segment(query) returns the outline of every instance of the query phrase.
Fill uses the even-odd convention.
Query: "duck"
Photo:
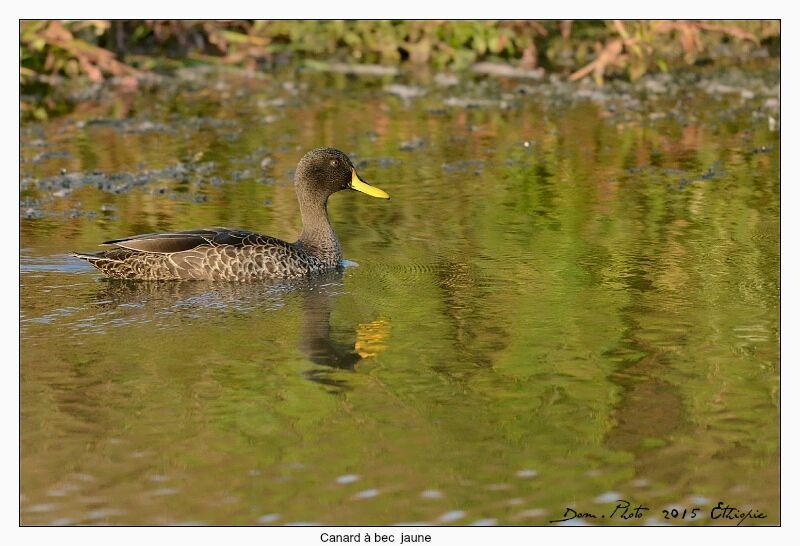
[[[73,252],[72,256],[87,261],[109,278],[152,281],[195,280],[224,281],[251,281],[302,277],[338,268],[342,263],[342,249],[328,216],[327,203],[330,196],[342,190],[354,190],[376,198],[390,199],[386,192],[363,181],[348,156],[336,148],[325,147],[311,150],[300,159],[294,174],[294,185],[302,221],[302,231],[296,241],[291,243],[277,238],[238,228],[216,227],[172,232],[143,234],[102,242],[114,248],[92,253]]]

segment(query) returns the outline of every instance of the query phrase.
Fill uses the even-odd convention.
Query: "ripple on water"
[[[380,268],[374,267],[370,268],[369,274],[389,280],[394,284],[407,284],[416,285],[426,284],[454,290],[486,285],[489,280],[496,281],[496,279],[490,279],[472,263],[461,262],[450,259],[441,259],[433,263],[384,264]]]
[[[90,271],[95,270],[92,266],[83,261],[65,254],[45,256],[38,257],[26,256],[20,256],[20,274],[48,272],[63,273],[70,273]]]
[[[124,514],[124,512],[118,509],[110,508],[103,508],[89,511],[86,515],[86,519],[94,521],[95,520],[101,520],[105,519],[109,517],[116,516]]]
[[[148,492],[152,496],[164,496],[173,495],[178,493],[178,489],[165,487],[161,488]]]
[[[280,514],[276,513],[267,514],[260,516],[256,521],[261,524],[265,524],[272,523],[280,519]]]
[[[57,319],[69,317],[82,309],[75,307],[67,307],[65,308],[61,308],[55,309],[50,313],[37,317],[21,319],[19,322],[24,323],[28,322],[40,324],[49,324],[55,322]]]
[[[771,332],[769,328],[766,324],[753,324],[753,325],[733,327],[733,331],[734,337],[745,341],[754,343],[771,341]]]
[[[452,522],[457,521],[465,517],[466,512],[461,510],[453,510],[448,512],[447,512],[439,517],[436,521],[443,523],[448,523]]]
[[[566,521],[562,521],[557,524],[560,526],[592,526],[591,524],[582,519],[576,519],[571,519]]]
[[[546,515],[547,511],[543,509],[539,508],[534,508],[521,511],[514,516],[514,519],[530,519],[539,518]]]
[[[357,493],[353,496],[353,499],[367,499],[377,497],[380,493],[379,489],[369,489],[361,491]]]
[[[44,513],[51,512],[57,509],[59,505],[54,503],[44,503],[32,505],[24,509],[25,512],[36,513]]]
[[[623,497],[621,493],[614,491],[609,491],[604,493],[603,493],[595,498],[594,502],[599,504],[615,502]]]
[[[433,489],[429,489],[421,492],[420,497],[427,499],[440,499],[444,497],[444,493],[438,490]]]
[[[47,496],[54,497],[63,497],[67,496],[72,493],[78,492],[81,488],[79,485],[71,483],[67,483],[62,485],[53,487],[46,492]]]

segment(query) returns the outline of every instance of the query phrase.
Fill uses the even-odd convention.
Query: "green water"
[[[546,524],[569,508],[606,514],[619,497],[650,508],[646,517],[616,524],[666,524],[661,509],[701,507],[697,524],[733,524],[708,517],[718,501],[767,514],[759,523],[779,523],[779,131],[770,130],[762,90],[748,98],[680,87],[671,97],[630,90],[619,107],[570,95],[516,93],[511,83],[448,89],[430,86],[426,95],[408,102],[383,92],[382,82],[304,75],[293,81],[209,76],[110,100],[95,108],[21,130],[21,521],[25,524],[291,524]],[[114,283],[67,254],[121,235],[219,225],[246,228],[294,241],[300,227],[290,172],[307,148],[332,144],[350,153],[364,178],[392,195],[388,203],[351,192],[334,195],[329,210],[348,262],[342,271],[301,281],[253,284]],[[447,96],[502,96],[505,103],[467,109]],[[74,181],[59,186],[61,169]],[[114,175],[99,187],[93,176]]]

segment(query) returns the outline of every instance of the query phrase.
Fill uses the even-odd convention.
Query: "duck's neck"
[[[310,199],[298,192],[298,200],[300,207],[303,229],[301,234],[297,241],[298,245],[302,246],[304,250],[326,262],[338,263],[342,257],[340,245],[329,219],[327,211],[327,199],[322,201]]]

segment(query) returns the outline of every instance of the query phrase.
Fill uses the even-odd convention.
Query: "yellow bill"
[[[381,189],[371,186],[359,179],[354,168],[352,174],[351,188],[358,191],[377,198],[389,199],[389,195]]]

